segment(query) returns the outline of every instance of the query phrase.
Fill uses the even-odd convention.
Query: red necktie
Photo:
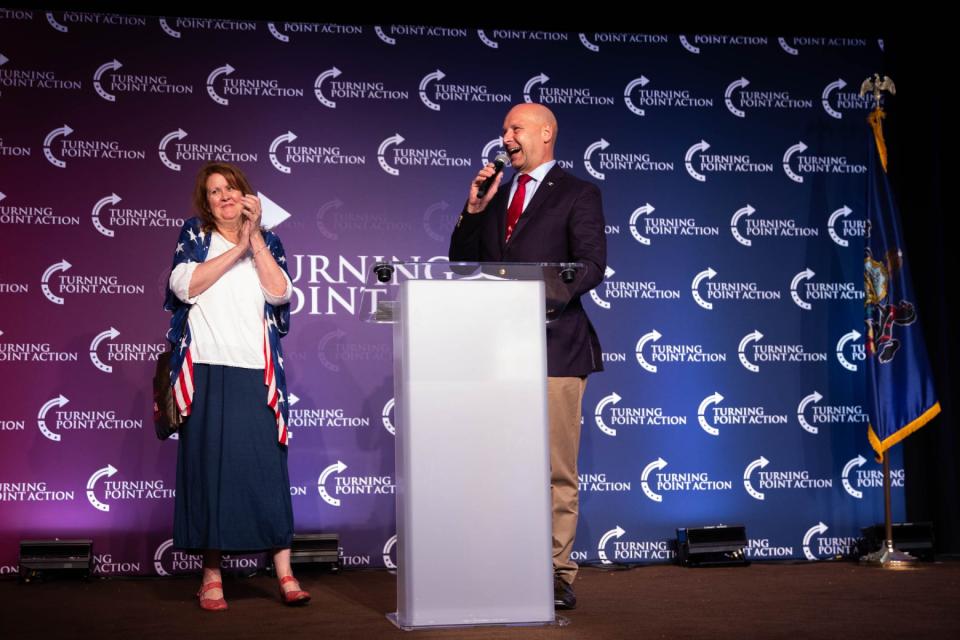
[[[518,178],[518,185],[510,204],[507,213],[506,240],[508,242],[523,210],[525,195],[525,185],[533,178],[526,174],[521,174]]]

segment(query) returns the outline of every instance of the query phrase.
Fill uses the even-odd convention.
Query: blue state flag
[[[878,107],[868,118],[874,134],[870,154],[867,202],[867,227],[864,262],[867,390],[869,415],[868,438],[880,461],[887,450],[923,426],[940,412],[916,306],[909,265],[904,252],[898,210],[888,181],[886,148],[882,128],[883,111]]]

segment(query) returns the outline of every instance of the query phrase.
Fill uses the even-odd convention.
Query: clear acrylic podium
[[[548,432],[546,396],[546,327],[563,311],[584,272],[580,264],[380,263],[374,269],[361,297],[361,318],[369,322],[393,323],[396,445],[397,553],[397,612],[387,617],[403,629],[462,625],[554,623]]]

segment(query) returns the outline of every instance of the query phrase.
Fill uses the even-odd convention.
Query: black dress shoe
[[[554,583],[554,591],[555,609],[562,610],[571,610],[576,608],[576,597],[571,586],[559,578],[555,578]]]

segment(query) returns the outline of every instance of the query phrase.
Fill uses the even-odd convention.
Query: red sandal
[[[202,609],[208,611],[222,611],[227,609],[228,605],[223,597],[217,598],[205,598],[204,594],[208,591],[215,589],[222,589],[224,587],[220,581],[203,584],[197,595],[199,599],[199,604]]]
[[[282,600],[286,605],[295,606],[303,605],[309,602],[311,598],[310,594],[306,591],[299,588],[300,586],[295,577],[290,575],[281,578],[279,582],[279,586]],[[297,589],[293,589],[289,591],[284,591],[283,585],[289,582],[293,582],[297,583]]]

